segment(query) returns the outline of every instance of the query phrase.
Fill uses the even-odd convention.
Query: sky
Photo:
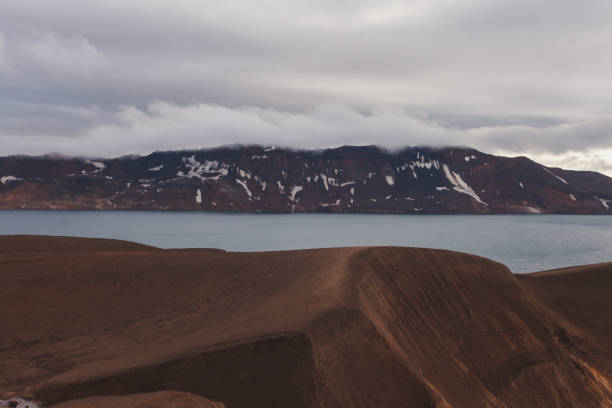
[[[0,0],[0,155],[53,153],[94,157],[112,157],[163,150],[203,148],[236,143],[311,148],[374,144],[392,149],[410,145],[469,146],[490,153],[511,156],[524,155],[549,166],[600,171],[612,176],[612,2],[608,0],[428,0],[307,0],[210,1],[202,0]]]

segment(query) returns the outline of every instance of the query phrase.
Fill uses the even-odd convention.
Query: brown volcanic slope
[[[612,379],[609,328],[612,321],[610,266],[588,267],[568,273],[555,272],[516,278],[505,266],[483,258],[449,251],[393,247],[325,249],[261,253],[230,253],[213,250],[164,250],[116,241],[36,237],[0,237],[0,328],[0,399],[18,395],[62,407],[146,407],[162,406],[207,407],[215,400],[229,407],[591,407],[612,406]]]
[[[612,263],[605,263],[578,267],[573,267],[522,275],[517,275],[521,283],[529,287],[542,302],[561,315],[570,324],[582,332],[581,338],[587,338],[598,345],[595,350],[600,353],[595,356],[602,364],[607,364],[606,372],[612,372],[612,323],[610,317],[612,313]]]
[[[54,405],[54,408],[107,408],[111,407],[132,408],[224,408],[223,403],[213,402],[206,399],[189,393],[164,391],[146,394],[133,394],[125,396],[99,396],[80,399]]]

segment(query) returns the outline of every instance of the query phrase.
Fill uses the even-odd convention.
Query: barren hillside
[[[472,255],[439,250],[391,247],[326,249],[259,253],[231,253],[215,250],[164,250],[118,241],[38,237],[0,237],[0,328],[0,398],[22,397],[63,408],[111,406],[122,407],[166,406],[187,407],[271,407],[591,407],[612,406],[610,334],[612,319],[610,265],[516,278],[504,265]]]

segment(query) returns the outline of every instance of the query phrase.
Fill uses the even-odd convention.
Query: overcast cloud
[[[509,1],[471,0],[398,1],[338,0],[283,1],[119,0],[1,0],[0,5],[0,155],[58,153],[106,157],[171,149],[206,147],[234,143],[254,143],[313,148],[353,144],[376,144],[392,148],[408,145],[467,145],[492,153],[529,156],[550,165],[612,172],[612,1],[524,0]]]

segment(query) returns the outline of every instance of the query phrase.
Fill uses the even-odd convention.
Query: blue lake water
[[[505,263],[515,274],[575,265],[612,261],[612,216],[534,215],[493,215],[489,216],[459,215],[290,214],[216,213],[185,212],[107,211],[0,211],[0,234],[37,234],[113,238],[144,243],[164,248],[207,247],[236,251],[257,251],[323,247],[385,245],[443,248],[476,254]]]

